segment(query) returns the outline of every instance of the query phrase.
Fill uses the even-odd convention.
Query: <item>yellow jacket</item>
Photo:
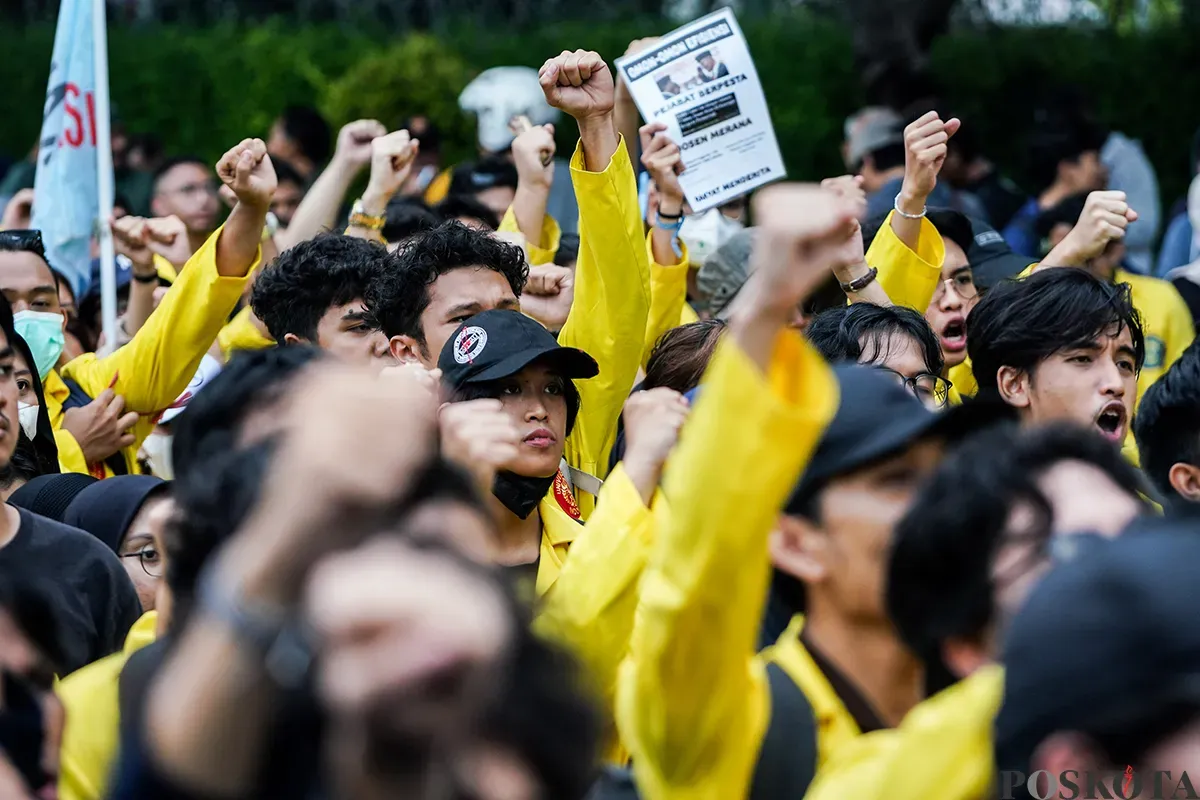
[[[240,311],[222,328],[217,337],[224,359],[228,360],[234,352],[259,350],[274,346],[274,340],[260,332],[253,322],[251,307],[247,305]]]
[[[222,277],[216,270],[216,244],[223,229],[218,229],[193,256],[159,305],[131,341],[103,359],[89,353],[72,360],[59,370],[50,371],[44,383],[47,409],[55,434],[62,471],[88,474],[92,466],[103,467],[105,477],[114,474],[107,465],[88,465],[75,438],[62,427],[64,405],[70,393],[63,379],[74,380],[93,399],[111,385],[115,393],[125,397],[125,409],[142,415],[133,428],[136,442],[122,451],[129,474],[138,474],[137,449],[154,428],[159,413],[171,406],[186,388],[246,286],[247,277]],[[261,256],[261,250],[248,272],[252,272]]]
[[[673,328],[697,320],[696,314],[686,303],[689,256],[686,245],[680,240],[681,256],[679,263],[672,265],[662,265],[654,260],[652,250],[652,230],[646,234],[646,246],[650,268],[650,307],[646,330],[642,361],[644,367],[654,346],[662,336]]]
[[[927,219],[922,219],[916,253],[908,248],[896,235],[890,226],[892,211],[881,227],[866,254],[867,263],[878,270],[877,280],[894,305],[912,308],[924,315],[940,281],[941,270],[945,255],[944,241],[933,224]]]
[[[1129,284],[1134,305],[1141,315],[1145,334],[1146,358],[1138,380],[1138,401],[1146,391],[1182,354],[1195,339],[1195,325],[1188,307],[1176,288],[1170,282],[1117,269],[1114,282]]]
[[[118,753],[119,731],[119,677],[129,657],[138,650],[154,641],[157,621],[156,611],[150,611],[142,615],[128,633],[123,650],[101,659],[74,672],[57,685],[56,692],[65,710],[65,720],[60,751],[60,766],[58,793],[61,800],[99,800],[107,795],[108,781]]]
[[[837,408],[838,386],[829,368],[811,346],[792,331],[781,332],[770,368],[766,375],[728,338],[719,344],[705,377],[705,388],[684,428],[661,489],[671,505],[670,523],[658,531],[641,584],[629,656],[619,669],[617,717],[619,734],[631,751],[640,794],[650,800],[678,797],[723,800],[745,796],[770,713],[765,662],[755,654],[771,572],[767,541],[783,504]]]
[[[575,293],[572,308],[557,339],[561,345],[585,350],[600,366],[599,376],[576,384],[582,401],[579,415],[565,443],[564,456],[569,466],[602,480],[607,474],[609,454],[615,440],[618,417],[634,384],[641,363],[650,299],[650,271],[639,208],[636,182],[623,140],[604,171],[596,173],[585,170],[582,149],[578,147],[571,161],[572,179],[580,211],[580,248],[575,274]],[[587,520],[595,505],[595,496],[577,489],[576,493],[582,518]]]
[[[818,774],[804,800],[983,800],[996,788],[992,728],[1003,697],[1003,669],[998,666],[988,666],[914,707],[896,729],[872,732],[857,738]]]

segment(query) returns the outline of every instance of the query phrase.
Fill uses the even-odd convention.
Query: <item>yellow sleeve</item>
[[[910,307],[923,315],[932,300],[940,279],[946,249],[941,236],[929,219],[922,219],[917,252],[908,248],[895,234],[890,225],[893,210],[884,222],[866,254],[867,263],[878,270],[878,281],[894,305]]]
[[[561,242],[561,229],[556,220],[547,213],[543,218],[543,223],[537,245],[526,236],[526,247],[530,265],[549,264],[553,262]],[[521,233],[511,206],[506,212],[497,231],[508,233]]]
[[[562,645],[575,654],[603,701],[603,707],[611,714],[615,689],[617,669],[627,650],[637,601],[637,585],[646,563],[654,529],[653,515],[626,474],[622,464],[618,464],[601,489],[596,509],[571,547],[570,553],[556,582],[545,598],[534,624],[535,633]]]
[[[268,336],[263,335],[254,324],[252,317],[252,309],[248,305],[235,315],[233,319],[221,329],[217,337],[223,356],[227,361],[235,351],[246,351],[263,349],[274,346],[275,342]]]
[[[171,262],[161,255],[155,254],[153,257],[153,262],[159,277],[172,285],[178,278],[178,271]]]
[[[576,383],[581,397],[581,412],[566,443],[564,456],[570,466],[603,480],[607,471],[609,452],[615,439],[617,420],[639,371],[650,302],[649,269],[635,178],[623,139],[604,171],[595,173],[585,170],[582,148],[578,147],[571,161],[572,179],[580,211],[580,247],[575,276],[575,294],[572,308],[558,338],[560,344],[585,350],[599,363],[599,376]],[[595,498],[586,493],[579,493],[579,506],[585,520],[594,506]]]
[[[700,321],[700,319],[691,305],[685,302],[681,311],[679,325],[685,325]]]
[[[646,234],[647,257],[650,264],[650,307],[646,330],[646,335],[641,364],[643,369],[654,346],[665,333],[680,325],[686,304],[687,282],[689,264],[686,244],[680,242],[682,252],[680,263],[673,265],[661,265],[654,260],[652,252],[652,231]]]
[[[768,538],[781,509],[835,411],[839,392],[833,374],[814,349],[794,332],[781,333],[769,374],[764,375],[728,336],[719,345],[707,372],[702,390],[667,469],[662,491],[671,506],[670,523],[658,530],[642,582],[628,658],[620,668],[617,703],[618,730],[630,753],[642,797],[726,800],[745,796],[769,714],[765,672],[755,653],[770,577]]]
[[[128,653],[118,652],[86,666],[72,674],[57,685],[56,693],[64,709],[65,719],[59,756],[58,796],[63,800],[97,800],[106,797],[110,775],[118,753],[118,681],[121,670],[128,659]]]
[[[63,473],[71,472],[83,474],[91,474],[81,448],[70,432],[60,427],[53,430],[58,453],[60,468]]]
[[[1166,321],[1164,326],[1165,352],[1163,367],[1164,371],[1183,355],[1195,338],[1195,324],[1190,311],[1182,297],[1174,286],[1168,284],[1163,291],[1163,311]]]
[[[244,290],[249,278],[222,277],[217,271],[216,259],[217,242],[223,229],[218,229],[191,258],[157,308],[131,341],[101,360],[89,353],[73,360],[62,369],[62,377],[75,380],[88,395],[94,398],[116,380],[114,391],[125,398],[126,410],[151,416],[169,407],[186,388]],[[248,273],[257,267],[261,251]]]
[[[431,206],[436,205],[446,198],[448,193],[453,171],[453,167],[447,167],[433,179],[425,190],[424,201]]]

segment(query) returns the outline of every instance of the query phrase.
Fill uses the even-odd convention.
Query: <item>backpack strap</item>
[[[78,382],[70,378],[62,377],[63,382],[69,390],[69,394],[62,407],[64,411],[89,405],[93,400]],[[107,458],[103,461],[115,475],[124,475],[129,474],[125,458],[122,452],[118,451]]]
[[[767,666],[771,712],[770,721],[763,741],[748,797],[752,800],[787,800],[803,797],[815,775],[817,763],[817,726],[812,706],[802,691],[782,667],[772,661]]]

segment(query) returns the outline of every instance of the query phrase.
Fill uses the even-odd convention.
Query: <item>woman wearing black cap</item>
[[[491,310],[470,318],[449,338],[438,359],[448,400],[456,402],[488,398],[499,399],[503,411],[517,428],[517,451],[508,463],[499,465],[492,489],[499,523],[499,560],[535,576],[536,594],[543,596],[557,578],[569,545],[582,527],[570,486],[559,471],[566,441],[580,412],[580,395],[572,381],[594,377],[600,372],[595,360],[581,350],[561,346],[541,324],[515,311]]]

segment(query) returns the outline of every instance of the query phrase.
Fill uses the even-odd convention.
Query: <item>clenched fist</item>
[[[639,129],[642,154],[641,161],[653,180],[658,192],[658,208],[663,214],[676,215],[682,213],[685,198],[678,177],[684,170],[679,146],[666,133],[667,126],[660,122],[652,122]]]
[[[936,186],[938,176],[943,165],[948,151],[948,140],[961,128],[961,123],[956,117],[943,122],[936,111],[930,111],[906,127],[904,137],[906,153],[905,174],[899,202],[900,207],[908,214],[919,214],[924,207],[926,199]]]
[[[263,140],[257,139],[246,139],[225,153],[216,166],[216,171],[221,181],[233,191],[239,202],[247,206],[267,211],[277,186],[277,177]]]
[[[557,57],[547,60],[539,71],[539,80],[548,103],[579,120],[604,116],[612,113],[614,105],[614,81],[612,73],[603,58],[593,51],[577,50],[573,52],[564,51]]]
[[[626,473],[643,498],[644,503],[649,504],[660,478],[663,466],[676,443],[682,426],[690,409],[688,402],[681,394],[669,388],[660,387],[633,393],[626,402],[623,412],[623,417],[627,444],[623,461]]]
[[[484,496],[491,492],[496,472],[512,462],[519,453],[520,433],[498,399],[488,398],[471,401],[445,404],[439,414],[442,456],[471,473]]]
[[[389,201],[400,189],[406,181],[419,150],[419,140],[411,139],[407,130],[399,130],[376,138],[370,143],[371,161],[371,171],[367,189],[363,196],[363,205],[368,214],[383,215]]]
[[[554,173],[554,163],[553,159],[556,149],[554,137],[555,129],[552,124],[537,126],[531,126],[518,134],[512,144],[513,161],[517,169],[519,182],[524,185],[548,189],[552,184]]]
[[[1051,252],[1044,261],[1045,266],[1083,266],[1088,261],[1101,255],[1111,242],[1123,240],[1129,225],[1138,219],[1138,213],[1127,204],[1125,193],[1120,191],[1097,191],[1089,194],[1077,223],[1062,241]]]
[[[372,161],[373,150],[372,143],[387,133],[386,126],[375,120],[357,120],[342,127],[339,132],[333,161],[356,172]]]

